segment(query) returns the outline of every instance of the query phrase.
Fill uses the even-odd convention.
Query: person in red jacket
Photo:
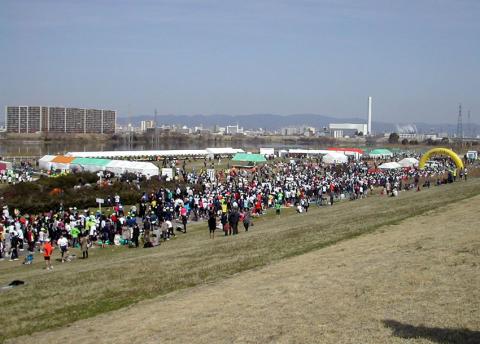
[[[53,252],[53,247],[51,244],[50,239],[46,239],[43,249],[44,258],[46,266],[46,270],[53,270],[53,266],[51,264],[51,256]]]
[[[30,252],[34,252],[35,246],[35,241],[33,232],[31,227],[28,227],[27,234],[26,238],[27,238],[28,247],[28,251]]]

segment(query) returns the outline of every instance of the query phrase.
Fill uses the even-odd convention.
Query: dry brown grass
[[[41,271],[38,262],[32,266],[15,266],[7,262],[0,264],[0,284],[15,279],[24,279],[29,285],[1,294],[3,339],[69,324],[76,320],[89,317],[174,291],[222,279],[233,274],[331,245],[337,242],[382,228],[383,233],[367,236],[290,260],[267,269],[243,274],[214,286],[180,292],[154,302],[143,302],[129,310],[117,312],[75,324],[75,331],[66,331],[40,338],[69,338],[61,341],[95,341],[107,328],[116,343],[123,335],[128,342],[151,335],[151,342],[158,342],[159,338],[181,342],[206,342],[211,339],[218,342],[306,342],[321,338],[325,342],[332,342],[334,337],[344,333],[346,338],[355,338],[358,334],[380,331],[385,335],[391,331],[382,324],[371,323],[372,312],[385,312],[376,320],[394,320],[416,325],[421,319],[432,320],[424,314],[432,307],[428,304],[439,295],[435,288],[443,270],[449,279],[453,269],[445,268],[440,254],[445,247],[428,246],[430,241],[436,245],[457,241],[467,244],[474,241],[471,227],[465,223],[459,232],[445,230],[447,220],[452,216],[468,217],[472,210],[468,201],[460,207],[469,211],[443,216],[435,213],[432,220],[425,218],[425,228],[430,234],[417,238],[410,246],[408,236],[420,232],[415,220],[394,229],[385,226],[480,193],[480,179],[419,192],[408,192],[395,199],[378,197],[336,205],[332,208],[313,208],[306,216],[283,212],[280,218],[259,219],[251,232],[237,237],[209,239],[205,225],[192,228],[188,234],[159,248],[146,250],[113,249],[92,251],[90,260],[56,265],[54,274]],[[478,292],[449,284],[442,287],[457,299],[460,294],[468,305],[478,303]],[[478,278],[465,272],[453,282],[467,281],[469,286],[479,286]],[[449,305],[454,321],[444,322],[450,327],[466,313]],[[355,321],[348,312],[363,308],[367,311]],[[407,295],[422,289],[415,302],[409,302]],[[470,320],[464,324],[473,329],[478,326]],[[435,237],[436,226],[445,237]],[[414,259],[425,256],[425,260],[417,264]],[[396,306],[406,308],[396,313]],[[331,250],[334,254],[330,257],[324,255]],[[391,280],[399,283],[395,290]],[[447,249],[445,256],[454,258]],[[438,218],[437,225],[428,224]],[[461,266],[477,267],[460,262]],[[365,332],[365,323],[372,327]],[[478,208],[478,198],[472,203]],[[321,315],[324,323],[316,321]],[[423,275],[430,276],[425,283]],[[320,287],[322,294],[315,293]],[[241,334],[235,328],[243,329]]]

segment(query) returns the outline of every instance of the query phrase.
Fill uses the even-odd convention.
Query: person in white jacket
[[[62,263],[65,262],[66,256],[67,251],[68,253],[68,240],[62,235],[61,235],[57,242],[57,244],[60,248],[61,253]]]

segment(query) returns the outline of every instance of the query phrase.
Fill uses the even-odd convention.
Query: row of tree
[[[434,140],[430,138],[422,142],[429,145],[433,145],[442,144],[444,145],[449,143],[449,139],[447,138],[443,138],[440,140]],[[400,140],[399,134],[394,132],[395,133],[391,133],[389,137],[388,142],[392,144],[399,144]],[[419,143],[417,139],[411,140],[409,140],[405,138],[401,140],[401,145],[405,145],[410,144],[415,145]]]

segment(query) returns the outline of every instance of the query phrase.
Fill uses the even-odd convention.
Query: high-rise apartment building
[[[90,133],[107,134],[114,134],[116,127],[116,111],[110,110],[87,109],[81,108],[51,107],[39,106],[6,106],[6,126],[7,132],[14,133],[35,133],[40,132],[90,134]]]

